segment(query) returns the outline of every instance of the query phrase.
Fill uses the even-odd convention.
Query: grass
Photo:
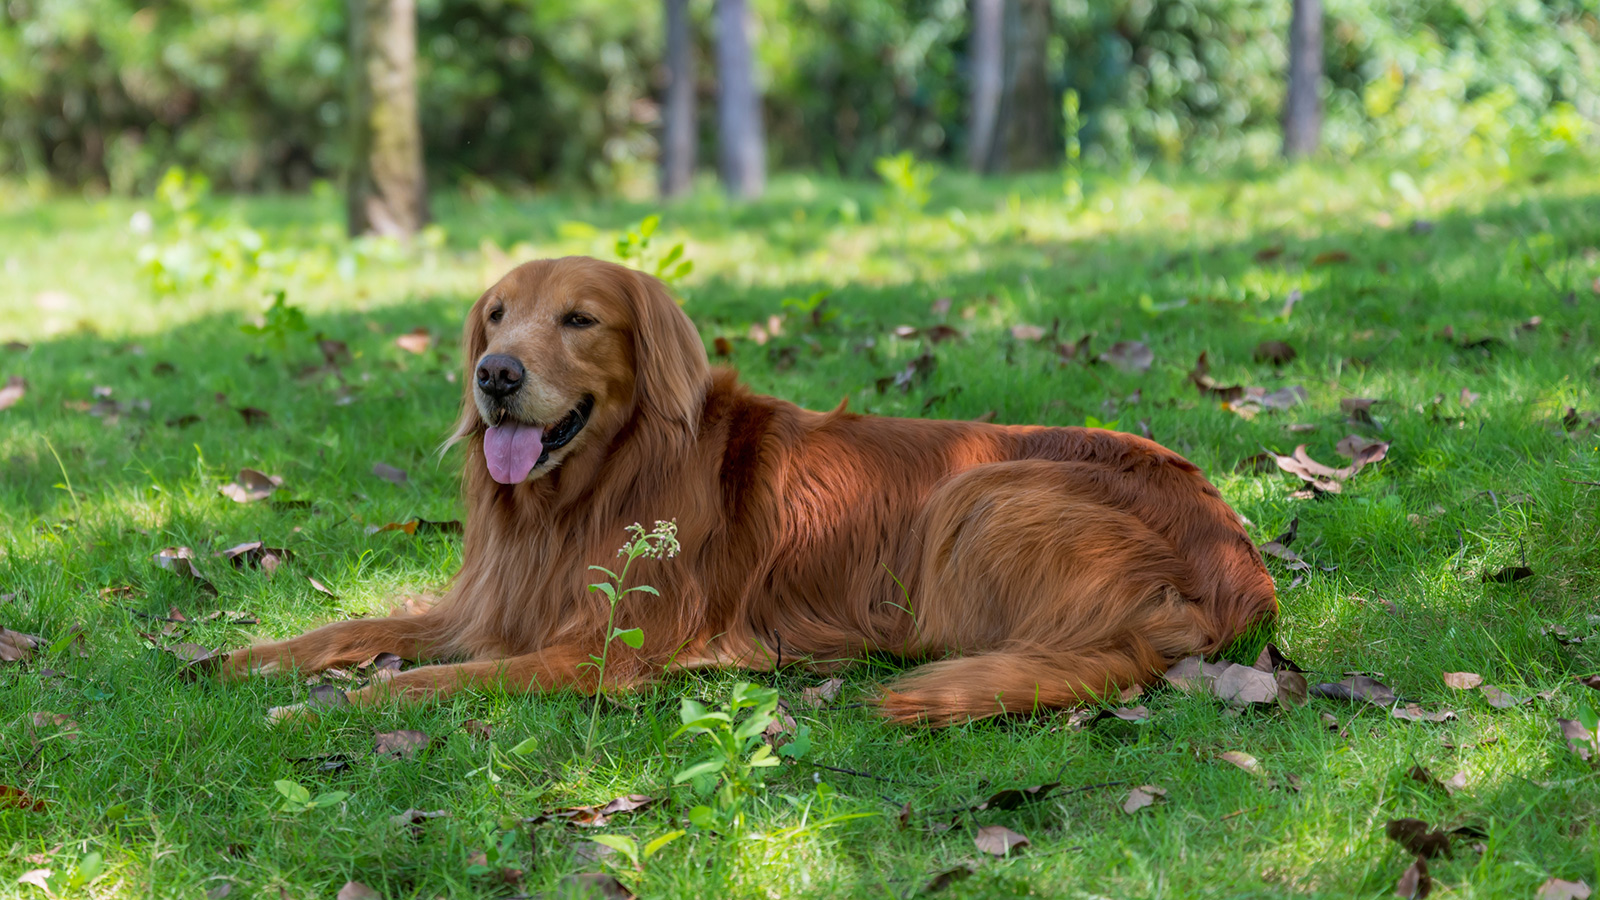
[[[1591,166],[1532,177],[1466,166],[1417,174],[1424,205],[1408,206],[1375,167],[1287,169],[1229,177],[1091,177],[1083,210],[1064,209],[1058,176],[984,182],[945,172],[920,213],[869,185],[785,176],[762,203],[738,208],[709,190],[665,209],[655,251],[683,239],[696,268],[680,287],[709,347],[720,337],[752,385],[811,407],[1014,422],[1142,427],[1204,467],[1262,542],[1299,517],[1298,552],[1320,567],[1299,585],[1274,561],[1283,612],[1273,638],[1318,681],[1375,672],[1405,698],[1459,715],[1445,724],[1401,722],[1382,709],[1315,700],[1303,709],[1230,715],[1213,699],[1154,691],[1146,724],[1108,720],[1076,732],[1055,715],[926,732],[885,727],[861,704],[893,667],[881,661],[852,669],[834,706],[793,712],[812,729],[810,753],[775,770],[746,812],[750,836],[724,840],[693,829],[625,878],[643,897],[909,896],[955,865],[976,869],[940,896],[1386,897],[1411,859],[1382,835],[1391,817],[1483,828],[1485,848],[1431,861],[1436,897],[1527,897],[1551,875],[1595,883],[1600,869],[1600,779],[1562,743],[1555,721],[1597,696],[1572,679],[1596,671],[1599,642],[1560,644],[1541,628],[1600,633],[1600,488],[1596,430],[1562,426],[1565,409],[1600,413],[1600,177]],[[267,727],[263,711],[306,696],[295,681],[193,682],[137,634],[162,625],[134,614],[249,612],[260,625],[190,622],[187,641],[226,648],[342,617],[377,614],[446,582],[460,557],[459,537],[366,531],[373,524],[459,516],[454,457],[434,458],[458,398],[456,334],[468,303],[515,259],[574,252],[610,255],[614,237],[652,209],[627,203],[480,193],[436,198],[441,229],[415,248],[338,240],[339,201],[325,192],[306,197],[204,198],[190,238],[157,202],[49,200],[0,212],[0,338],[31,345],[0,351],[0,377],[24,375],[28,393],[0,419],[0,624],[53,644],[32,665],[0,664],[0,780],[49,803],[43,811],[0,806],[0,896],[43,896],[17,878],[33,868],[67,872],[93,852],[105,868],[76,895],[194,897],[230,883],[234,896],[325,897],[355,879],[391,898],[538,893],[596,865],[575,855],[589,832],[521,817],[639,792],[664,799],[601,830],[646,840],[679,827],[696,798],[672,776],[705,753],[675,732],[680,698],[726,699],[737,674],[679,677],[602,709],[597,753],[582,753],[591,707],[579,697],[466,696],[435,707],[333,712],[304,727]],[[1297,501],[1291,478],[1234,470],[1263,447],[1335,461],[1333,444],[1352,431],[1393,442],[1386,461],[1355,476],[1341,495]],[[261,235],[268,256],[199,268],[214,281],[157,293],[137,261],[141,245],[249,247],[243,223]],[[1220,383],[1306,388],[1303,405],[1246,419],[1201,396],[1185,376],[1204,350]],[[1059,360],[1051,342],[1013,337],[1020,323],[1104,350],[1119,339],[1148,343],[1156,363],[1144,374]],[[933,324],[941,297],[964,338],[933,345],[936,367],[908,391],[876,388],[928,348],[892,329]],[[260,317],[279,287],[307,319],[281,352],[239,327]],[[1555,694],[1505,710],[1443,686],[1441,672],[1467,670],[1518,695]],[[212,553],[257,538],[295,554],[274,576],[229,566]],[[934,814],[1013,787],[1061,781],[1057,794],[1013,810]],[[284,477],[271,501],[239,505],[217,494],[242,466]],[[518,888],[469,872],[470,857],[506,832]],[[161,547],[190,546],[219,597],[150,563]],[[972,833],[993,823],[1027,835],[1032,845],[1002,860],[977,852]],[[417,759],[374,757],[374,733],[406,728],[433,737]],[[278,779],[349,797],[329,807],[282,813]],[[759,680],[792,701],[822,677],[791,669]],[[349,344],[341,375],[318,371],[317,334]],[[1131,816],[1120,803],[1137,784],[1165,786],[1166,799]],[[1289,341],[1299,355],[1281,368],[1251,359],[1265,339]],[[1467,783],[1451,796],[1407,777],[1413,764]],[[1345,397],[1379,398],[1371,426],[1346,424]],[[395,337],[420,326],[437,338],[420,356],[395,346]],[[409,808],[450,812],[410,830],[389,821]],[[1525,560],[1535,576],[1505,585],[1481,576]],[[1263,776],[1218,761],[1233,749],[1259,758]],[[758,345],[750,327],[787,314],[780,334]],[[372,475],[379,461],[409,472],[402,485]],[[129,229],[138,211],[156,213],[152,237]],[[76,726],[34,725],[36,713],[67,715]],[[333,772],[295,759],[347,755]],[[238,407],[267,410],[270,420],[248,426]],[[824,315],[800,311],[820,291]],[[82,653],[61,639],[83,627]]]

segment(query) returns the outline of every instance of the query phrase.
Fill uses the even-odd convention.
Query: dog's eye
[[[504,317],[504,308],[497,306],[489,313],[488,318],[490,322],[497,323],[501,321]]]
[[[585,313],[579,312],[570,312],[563,317],[562,325],[575,328],[586,328],[591,326],[597,324],[596,320]]]

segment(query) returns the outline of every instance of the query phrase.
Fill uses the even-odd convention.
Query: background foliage
[[[8,0],[0,9],[0,173],[132,193],[149,189],[169,165],[179,164],[232,189],[298,188],[338,171],[344,126],[345,12],[341,0]],[[429,166],[435,182],[579,183],[604,188],[648,185],[654,160],[661,35],[659,4],[598,0],[423,0],[419,5],[422,111]],[[1600,117],[1600,0],[1327,0],[1328,153],[1340,158],[1378,150],[1415,155],[1428,146],[1498,152],[1515,136],[1558,140]],[[1075,88],[1083,97],[1085,156],[1091,163],[1149,157],[1209,165],[1268,159],[1278,150],[1288,0],[1055,0],[1051,54],[1060,89]],[[906,149],[928,159],[958,160],[965,132],[967,8],[963,0],[756,0],[757,41],[775,164],[854,175],[870,172],[872,159]],[[713,159],[710,0],[695,5],[703,163]]]

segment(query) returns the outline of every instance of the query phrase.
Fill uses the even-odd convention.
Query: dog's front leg
[[[290,640],[257,645],[229,654],[217,670],[223,678],[236,679],[252,674],[268,674],[284,671],[312,673],[336,666],[357,663],[384,652],[394,653],[406,659],[426,658],[433,650],[436,629],[429,615],[418,615],[339,622],[327,625]]]
[[[349,700],[358,705],[373,705],[389,699],[412,702],[442,698],[459,691],[483,689],[515,693],[548,692],[570,689],[592,694],[598,687],[598,670],[593,666],[590,648],[573,645],[558,645],[531,653],[505,658],[444,665],[432,665],[409,670],[350,693]],[[644,667],[620,665],[615,658],[606,673],[606,688],[638,685],[649,679],[648,671]]]

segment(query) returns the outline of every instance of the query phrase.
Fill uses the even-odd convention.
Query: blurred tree
[[[1057,121],[1059,102],[1050,72],[1048,52],[1052,14],[1049,0],[972,0],[972,81],[969,144],[969,162],[975,170],[989,172],[1034,169],[1054,163],[1059,148]]]
[[[1320,145],[1323,111],[1320,91],[1323,78],[1323,16],[1321,0],[1292,0],[1292,15],[1290,24],[1288,85],[1283,117],[1284,136],[1283,151],[1286,157],[1292,158],[1311,155]]]
[[[1003,38],[1005,0],[972,0],[971,23],[969,47],[970,87],[968,162],[970,169],[981,172],[988,170],[999,106],[1004,69]]]
[[[663,197],[677,196],[687,191],[691,185],[696,159],[696,112],[693,58],[688,0],[665,0],[665,60],[666,83],[662,108],[663,123],[660,164],[660,192]]]
[[[749,14],[746,0],[716,0],[716,41],[718,96],[718,136],[721,176],[726,189],[734,196],[747,199],[759,197],[764,191],[766,172],[765,145],[760,97],[756,88],[749,34]]]
[[[414,0],[349,0],[351,156],[347,178],[347,216],[349,233],[405,236],[415,233],[428,219],[416,82],[416,13]]]

